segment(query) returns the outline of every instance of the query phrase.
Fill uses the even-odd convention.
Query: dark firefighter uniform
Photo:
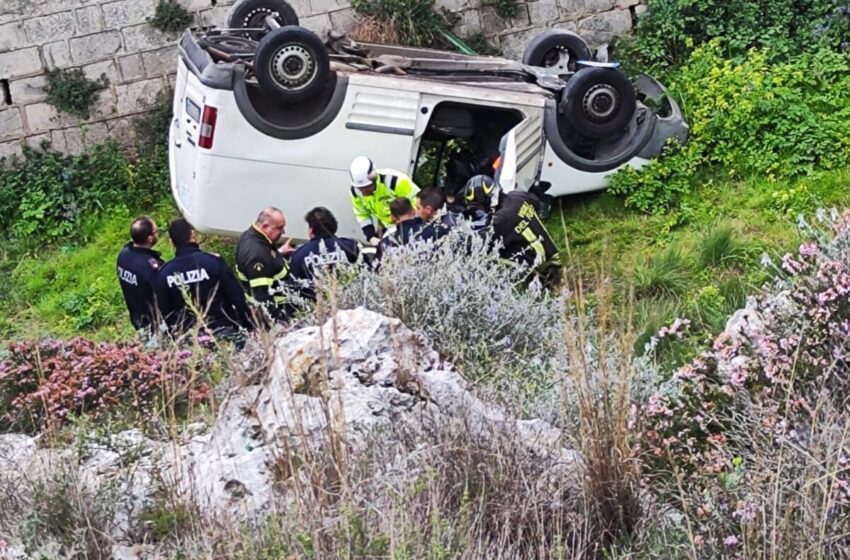
[[[189,243],[176,249],[176,257],[161,267],[157,281],[157,293],[160,309],[170,329],[178,334],[192,328],[198,322],[193,310],[187,306],[184,292],[192,301],[192,305],[202,313],[206,325],[211,332],[226,335],[237,332],[240,328],[252,329],[250,314],[243,291],[226,262],[219,256],[202,251],[196,243]]]
[[[239,239],[236,252],[236,274],[246,291],[249,301],[266,307],[270,315],[276,319],[283,319],[291,312],[285,288],[288,284],[290,269],[287,260],[264,234],[252,225]]]
[[[133,327],[138,330],[149,329],[158,322],[155,294],[156,278],[159,270],[164,264],[159,252],[147,248],[135,247],[131,241],[122,248],[117,259],[117,274],[128,310]]]
[[[291,257],[291,276],[298,284],[302,294],[315,300],[314,281],[317,273],[321,270],[331,269],[338,266],[357,263],[359,255],[359,249],[357,243],[352,239],[333,236],[328,236],[320,238],[315,238],[300,246]]]
[[[546,276],[553,275],[552,281],[555,281],[560,263],[559,253],[551,237],[539,217],[537,210],[538,199],[528,192],[514,191],[504,195],[492,216],[491,225],[495,238],[501,240],[500,256],[524,265]]]
[[[392,230],[391,228],[387,233],[385,237],[381,240],[380,249],[385,250],[391,248],[404,246],[421,241],[421,237],[425,230],[426,224],[421,218],[416,217],[397,223]]]

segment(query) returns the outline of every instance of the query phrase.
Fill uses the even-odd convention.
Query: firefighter
[[[295,252],[289,239],[282,246],[276,247],[285,231],[286,221],[283,211],[274,207],[268,207],[260,212],[254,224],[243,233],[238,242],[236,252],[236,274],[247,294],[250,302],[265,309],[274,320],[286,320],[294,311],[287,294],[287,287],[291,285],[289,277],[290,270],[287,258]]]
[[[337,237],[338,222],[332,212],[324,207],[317,207],[310,210],[305,216],[308,227],[308,234],[310,241],[299,247],[291,258],[291,276],[298,282],[302,294],[307,298],[316,299],[314,286],[316,274],[321,270],[328,270],[341,265],[355,264],[359,259],[359,251],[357,243],[354,239]]]
[[[532,194],[521,190],[504,194],[492,178],[479,175],[470,179],[465,188],[464,197],[468,202],[478,207],[491,209],[488,229],[492,232],[493,238],[501,243],[499,251],[500,257],[523,265],[536,274],[544,285],[556,285],[560,277],[560,257],[556,246],[538,215],[539,200]]]
[[[155,285],[157,273],[164,263],[159,253],[151,248],[157,243],[159,231],[155,222],[146,216],[140,216],[133,221],[130,227],[131,240],[122,248],[117,259],[117,274],[133,327],[144,337],[149,337],[154,334],[159,320],[155,295]]]
[[[214,335],[229,339],[239,339],[240,331],[252,329],[250,314],[243,291],[230,268],[220,256],[202,251],[198,245],[194,228],[184,219],[176,219],[169,226],[169,235],[175,248],[175,258],[160,268],[157,280],[157,297],[162,315],[173,334],[179,336],[197,325]]]
[[[392,200],[398,198],[406,198],[412,202],[419,189],[408,176],[403,173],[389,169],[376,170],[372,161],[364,156],[359,156],[353,160],[350,167],[351,185],[351,199],[354,213],[366,239],[373,245],[378,245],[384,230],[392,225],[392,221],[389,205]]]

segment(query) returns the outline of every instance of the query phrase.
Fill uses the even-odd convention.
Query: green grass
[[[796,221],[798,215],[812,216],[818,207],[846,207],[850,198],[850,168],[787,182],[772,182],[762,178],[736,179],[717,175],[692,178],[694,189],[677,210],[661,214],[648,214],[626,208],[619,198],[604,192],[561,198],[546,226],[566,253],[565,258],[589,286],[597,282],[600,269],[607,270],[615,290],[615,300],[632,321],[635,332],[641,333],[636,346],[640,349],[660,327],[670,323],[678,316],[692,321],[691,335],[681,343],[662,342],[659,346],[660,357],[679,363],[690,355],[704,338],[723,329],[730,314],[745,304],[747,295],[755,293],[769,277],[769,272],[760,264],[763,253],[776,258],[796,248],[800,241]]]

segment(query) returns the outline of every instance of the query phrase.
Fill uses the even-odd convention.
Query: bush
[[[163,198],[168,189],[167,168],[164,163],[164,153],[157,159],[148,158],[134,163],[116,144],[109,143],[89,148],[81,155],[65,155],[45,147],[40,149],[25,148],[23,158],[12,160],[9,165],[0,169],[0,232],[26,248],[35,248],[47,244],[55,246],[58,240],[63,244],[79,242],[83,223],[104,210],[116,206],[135,208],[149,207]]]
[[[46,87],[46,102],[60,111],[68,113],[84,120],[90,119],[91,109],[99,96],[99,92],[107,88],[109,82],[104,74],[97,80],[89,80],[80,67],[68,70],[48,69],[45,74],[47,82]]]
[[[642,66],[678,66],[685,62],[693,49],[713,40],[718,41],[722,51],[729,56],[741,55],[751,48],[767,48],[777,58],[805,51],[817,40],[815,31],[819,23],[823,25],[834,4],[833,0],[747,0],[736,2],[720,0],[649,0],[647,12],[638,20],[637,31],[638,38],[625,47],[627,57],[636,58]]]
[[[815,240],[802,243],[797,255],[784,255],[775,285],[764,296],[751,300],[707,351],[680,370],[649,401],[645,410],[644,451],[655,482],[673,479],[673,498],[694,521],[696,544],[702,544],[718,555],[729,549],[741,551],[742,557],[760,557],[781,551],[781,556],[800,557],[808,553],[831,558],[848,545],[843,529],[850,521],[850,487],[846,465],[850,452],[846,411],[850,374],[847,346],[850,330],[850,214],[825,218],[833,237],[816,228],[803,228]]]
[[[45,341],[38,343],[17,343],[9,346],[7,355],[0,364],[0,410],[4,411],[0,421],[0,431],[19,431],[34,433],[44,429],[58,427],[74,416],[86,414],[94,418],[104,418],[117,412],[141,418],[186,407],[209,398],[209,386],[205,377],[199,377],[196,371],[210,368],[214,355],[206,353],[195,355],[187,350],[172,352],[147,352],[138,344],[97,343],[79,338],[69,341]]]
[[[434,7],[434,0],[352,0],[352,6],[357,12],[377,19],[380,24],[387,26],[396,31],[400,42],[412,46],[438,48],[449,46],[441,32],[452,28],[458,22],[458,17],[443,9],[437,12]]]
[[[671,85],[672,94],[683,101],[691,128],[688,143],[674,153],[653,161],[641,171],[627,169],[616,174],[612,179],[610,188],[614,193],[624,195],[626,204],[646,212],[660,212],[676,204],[690,189],[694,176],[723,172],[728,178],[762,174],[772,181],[850,166],[850,63],[846,57],[826,49],[795,56],[783,63],[771,64],[765,51],[753,51],[745,58],[733,60],[724,59],[721,44],[714,41],[695,51]]]
[[[193,17],[184,7],[174,0],[159,0],[156,7],[154,16],[148,19],[151,26],[164,32],[175,32],[182,31],[188,27],[193,21]]]

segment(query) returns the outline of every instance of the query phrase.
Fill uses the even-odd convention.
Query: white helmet
[[[351,184],[353,187],[358,188],[368,187],[372,183],[373,179],[374,166],[372,161],[368,157],[362,156],[358,156],[352,161],[350,166]]]

